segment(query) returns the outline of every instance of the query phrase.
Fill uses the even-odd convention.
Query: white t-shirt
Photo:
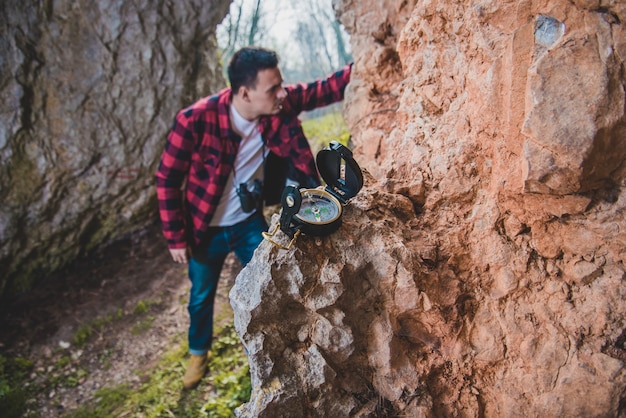
[[[246,181],[249,185],[247,189],[251,190],[254,179],[263,179],[263,168],[264,158],[269,152],[263,145],[261,134],[259,128],[258,119],[249,122],[238,113],[235,107],[231,105],[231,120],[237,130],[243,134],[238,153],[235,160],[233,170],[230,175],[216,210],[209,226],[230,226],[245,220],[254,212],[244,212],[241,207],[240,199],[237,194],[236,189],[239,184]]]

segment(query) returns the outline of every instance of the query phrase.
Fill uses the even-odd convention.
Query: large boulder
[[[141,1],[61,1],[47,2],[6,0],[2,2],[0,22],[0,141],[0,294],[10,295],[19,290],[29,288],[39,275],[59,268],[77,256],[143,227],[156,218],[154,175],[165,138],[178,109],[224,85],[216,53],[215,28],[227,12],[229,4],[227,0],[171,2]]]
[[[418,416],[616,416],[624,413],[625,368],[626,222],[626,119],[625,112],[626,3],[614,1],[413,1],[390,0],[377,2],[334,1],[351,38],[355,64],[344,113],[353,137],[355,159],[372,174],[359,196],[346,209],[344,226],[328,238],[300,237],[293,250],[283,251],[263,242],[231,292],[237,327],[249,351],[253,384],[253,398],[240,411],[241,416]]]

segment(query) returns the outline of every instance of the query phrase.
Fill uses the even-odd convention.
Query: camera
[[[248,185],[251,182],[244,182],[239,185],[236,190],[238,197],[239,197],[242,209],[245,212],[251,212],[255,209],[262,209],[263,199],[262,195],[263,183],[260,179],[254,179],[250,188]]]

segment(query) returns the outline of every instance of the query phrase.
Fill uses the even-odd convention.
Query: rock
[[[396,373],[408,377],[411,373],[406,355],[390,351],[393,341],[408,341],[428,352],[439,347],[439,331],[430,330],[426,324],[415,326],[410,314],[421,309],[413,271],[417,266],[408,248],[397,239],[395,228],[400,228],[403,221],[393,216],[393,204],[378,206],[375,201],[392,202],[407,199],[402,196],[377,192],[374,198],[355,198],[345,212],[341,232],[323,240],[301,235],[296,242],[296,247],[289,251],[280,250],[268,241],[262,243],[251,262],[238,277],[230,293],[231,304],[236,312],[235,323],[249,354],[254,391],[250,402],[239,412],[241,416],[307,416],[315,411],[316,416],[348,416],[371,399],[379,399],[368,381],[380,381],[391,398],[400,399],[404,388],[395,382]],[[395,321],[386,309],[401,306],[402,319]],[[370,362],[382,364],[386,370],[371,374]],[[389,254],[387,246],[394,241],[393,255]],[[396,282],[400,282],[395,292],[391,288]],[[386,361],[399,364],[389,365]]]
[[[228,11],[229,1],[213,1],[210,8],[196,0],[173,6],[166,2],[118,2],[56,1],[52,3],[7,0],[4,5],[0,27],[3,34],[0,50],[0,194],[3,203],[0,209],[0,294],[10,295],[27,289],[38,280],[38,274],[58,269],[77,256],[144,227],[156,219],[154,175],[167,133],[177,111],[197,98],[224,85],[215,51],[215,27]]]
[[[230,293],[238,330],[250,353],[253,398],[238,411],[239,416],[590,416],[617,416],[624,413],[624,348],[626,205],[624,74],[626,5],[616,2],[566,1],[540,2],[412,2],[386,1],[375,3],[336,1],[335,7],[350,35],[356,64],[346,100],[345,116],[352,133],[355,157],[370,175],[363,190],[346,209],[344,226],[327,238],[300,237],[292,251],[279,250],[264,241]]]
[[[522,131],[527,137],[524,146],[524,186],[527,191],[552,194],[569,194],[600,187],[613,180],[611,173],[620,167],[626,155],[626,146],[620,138],[625,128],[623,103],[626,97],[622,88],[615,88],[623,83],[620,79],[621,59],[615,55],[611,32],[611,24],[601,18],[602,13],[587,13],[580,18],[583,22],[573,22],[574,28],[570,29],[559,42],[551,44],[552,48],[538,54],[531,65],[528,75],[528,92],[526,117]],[[541,15],[537,19],[536,38],[548,19]],[[593,38],[587,30],[577,30],[576,23],[594,27]],[[559,33],[564,31],[564,23],[549,19],[557,23]]]

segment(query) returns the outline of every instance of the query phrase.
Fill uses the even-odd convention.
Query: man
[[[212,96],[206,97],[179,112],[167,140],[156,176],[156,186],[163,229],[173,260],[178,263],[189,263],[188,270],[191,286],[188,308],[190,319],[188,336],[190,360],[183,382],[185,388],[194,388],[206,372],[207,354],[212,342],[214,299],[221,270],[226,256],[233,251],[245,267],[268,227],[262,213],[262,204],[277,204],[287,181],[305,187],[317,187],[320,183],[313,156],[298,119],[300,113],[342,100],[344,91],[350,79],[351,64],[325,79],[306,84],[284,86],[276,53],[262,48],[248,47],[236,52],[227,68],[231,87]]]

